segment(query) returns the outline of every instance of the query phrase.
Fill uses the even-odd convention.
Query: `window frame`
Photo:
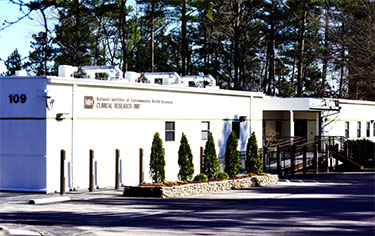
[[[232,121],[232,131],[235,131],[237,139],[240,139],[241,135],[240,121]],[[237,131],[238,128],[238,133]]]
[[[201,140],[208,140],[208,138],[210,131],[210,121],[201,121]],[[207,124],[207,126],[205,130],[204,128],[206,127],[203,127],[203,124]]]
[[[350,124],[347,120],[345,123],[345,137],[348,138],[349,138],[350,132]]]
[[[175,141],[175,129],[176,131],[175,121],[166,121],[165,124],[165,141],[167,142],[171,142]],[[173,125],[172,129],[169,129],[168,124],[173,124]],[[172,137],[169,136],[169,134],[172,134]]]
[[[357,123],[357,138],[360,138],[361,136],[361,123],[359,120]]]
[[[371,127],[370,122],[366,122],[366,137],[370,137],[371,131]]]

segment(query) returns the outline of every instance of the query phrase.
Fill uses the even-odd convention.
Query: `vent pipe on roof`
[[[19,70],[15,71],[15,76],[27,76],[27,71],[23,70]]]

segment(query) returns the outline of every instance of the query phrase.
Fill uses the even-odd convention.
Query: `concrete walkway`
[[[168,199],[123,198],[121,191],[109,190],[100,190],[93,193],[68,193],[69,201],[37,205],[27,204],[30,199],[54,197],[59,195],[55,194],[42,195],[19,193],[0,193],[0,226],[4,226],[12,230],[21,230],[36,233],[42,235],[195,235],[375,235],[375,211],[374,172],[358,172],[360,173],[321,174],[317,176],[309,176],[303,179],[285,179],[280,181],[279,185],[272,187],[256,188],[193,196],[188,198]]]

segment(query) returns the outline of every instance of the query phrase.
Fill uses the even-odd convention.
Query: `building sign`
[[[94,98],[91,96],[85,96],[84,99],[84,108],[87,109],[92,109],[94,106]]]
[[[173,101],[164,100],[160,99],[148,99],[130,98],[108,97],[102,97],[84,96],[84,109],[141,109],[142,104],[153,104],[168,105],[172,105]]]

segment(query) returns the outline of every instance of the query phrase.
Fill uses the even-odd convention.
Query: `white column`
[[[320,132],[320,112],[317,112],[316,115],[316,132],[315,136],[319,136]]]
[[[294,134],[294,114],[293,110],[290,110],[290,136],[292,137],[296,136]]]

